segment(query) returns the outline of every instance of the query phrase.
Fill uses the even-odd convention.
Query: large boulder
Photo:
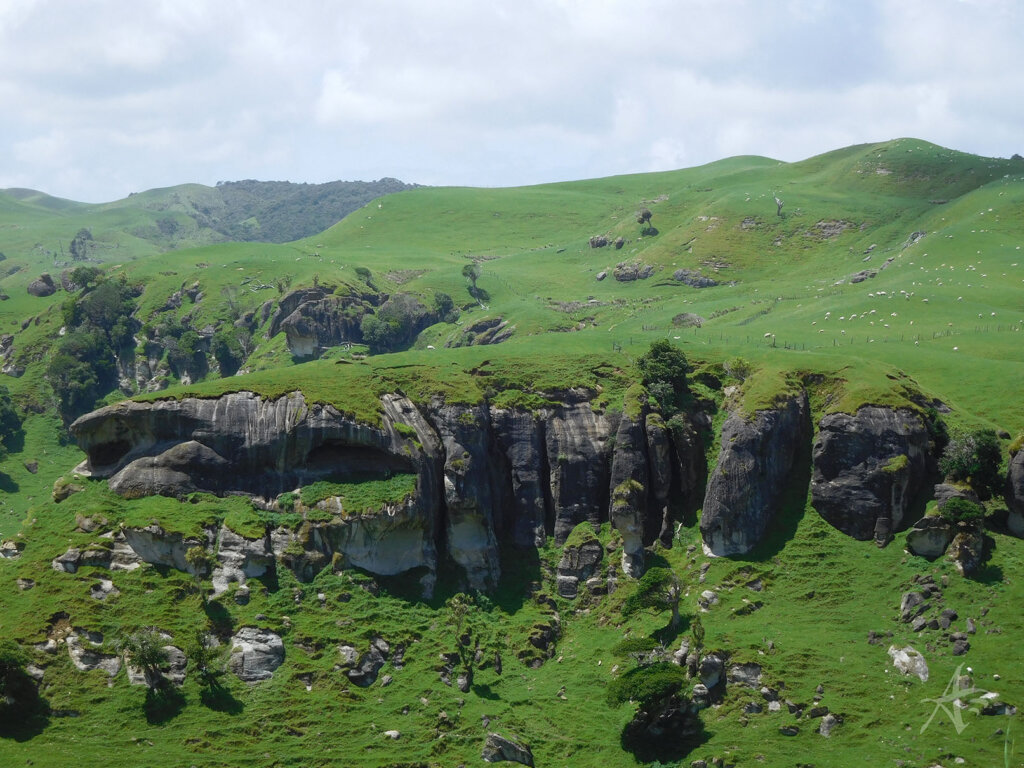
[[[723,556],[747,553],[763,538],[778,512],[783,492],[792,475],[795,461],[809,437],[809,407],[806,392],[787,398],[780,407],[759,411],[751,418],[740,412],[733,413],[723,425],[718,463],[708,483],[700,526],[705,549],[710,555]]]
[[[38,297],[47,297],[53,295],[58,288],[49,274],[43,272],[38,279],[31,281],[27,287],[27,292],[31,295]]]
[[[985,559],[988,541],[983,531],[972,526],[959,526],[957,531],[947,551],[947,555],[953,562],[960,574],[966,576],[971,576],[979,570]]]
[[[268,679],[273,676],[273,672],[283,663],[285,654],[283,642],[280,636],[268,629],[252,627],[242,627],[231,639],[232,649],[228,664],[229,670],[245,682],[252,683]]]
[[[888,652],[894,667],[904,675],[913,675],[917,677],[923,682],[927,682],[929,675],[929,670],[924,656],[911,646],[900,648],[890,645]]]
[[[955,529],[952,524],[938,516],[929,516],[918,520],[907,534],[906,542],[907,550],[913,554],[933,560],[943,555],[954,538]]]
[[[863,406],[855,414],[835,413],[822,417],[813,449],[812,505],[824,519],[839,530],[859,540],[868,540],[876,536],[876,530],[901,530],[905,525],[906,512],[925,488],[931,471],[930,436],[922,418],[912,410],[870,406]]]
[[[489,763],[506,761],[519,763],[528,766],[534,766],[534,759],[530,747],[520,740],[515,740],[497,733],[489,732],[481,756],[484,761]]]

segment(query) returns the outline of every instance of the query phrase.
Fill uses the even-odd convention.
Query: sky
[[[511,186],[689,167],[736,155],[752,153],[791,162],[848,145],[910,136],[989,157],[1024,153],[1024,1],[1001,0],[289,0],[0,0],[0,188],[26,187],[85,202],[105,202],[154,187],[247,179],[315,182],[388,178],[429,185]]]

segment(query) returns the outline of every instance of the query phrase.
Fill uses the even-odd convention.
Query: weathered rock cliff
[[[694,429],[682,430],[678,445],[658,415],[641,414],[638,419],[613,419],[592,408],[587,391],[561,393],[563,402],[536,412],[434,401],[421,408],[399,394],[382,395],[380,425],[366,424],[328,405],[307,403],[300,392],[269,401],[246,391],[216,398],[115,404],[82,417],[70,428],[88,457],[77,471],[108,480],[113,491],[130,498],[156,494],[179,497],[198,491],[220,495],[244,494],[273,510],[280,495],[324,478],[390,476],[395,473],[415,474],[415,491],[405,499],[386,503],[377,510],[348,510],[336,496],[316,505],[335,515],[329,522],[307,522],[298,529],[268,528],[264,536],[249,540],[223,527],[209,531],[204,542],[159,535],[158,529],[126,529],[124,535],[141,559],[186,570],[185,553],[191,545],[206,548],[214,561],[213,582],[217,593],[282,564],[307,581],[328,564],[353,565],[384,576],[425,567],[424,590],[430,592],[441,556],[449,558],[464,571],[467,587],[488,591],[499,582],[501,546],[537,547],[551,534],[561,543],[579,521],[596,525],[611,520],[623,538],[624,568],[631,576],[643,573],[643,548],[660,535],[670,540],[671,494],[690,490],[697,443]],[[613,491],[626,482],[629,490],[613,499]]]
[[[789,398],[780,408],[759,411],[750,419],[740,412],[733,413],[723,425],[718,463],[708,483],[700,526],[706,550],[715,555],[730,555],[748,553],[763,537],[777,514],[782,494],[794,468],[794,463],[809,438],[809,408],[806,392]]]
[[[887,540],[891,532],[906,526],[905,514],[913,502],[928,485],[932,466],[930,436],[922,418],[912,410],[865,406],[854,414],[836,413],[822,417],[813,450],[812,504],[824,519],[843,532],[860,540],[875,538],[882,542]]]

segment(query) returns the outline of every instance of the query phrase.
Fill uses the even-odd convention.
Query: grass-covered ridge
[[[440,682],[441,656],[459,648],[445,602],[458,588],[458,574],[441,572],[433,599],[419,597],[419,572],[381,579],[328,565],[306,584],[283,566],[271,577],[251,579],[248,604],[235,587],[208,603],[199,594],[210,581],[160,566],[118,572],[87,564],[74,573],[55,572],[52,562],[70,549],[108,548],[114,530],[158,524],[169,533],[199,540],[222,526],[255,541],[280,525],[301,538],[316,522],[367,523],[335,516],[334,496],[351,516],[401,502],[416,489],[414,475],[310,481],[277,510],[260,509],[244,497],[119,498],[101,482],[72,475],[83,454],[66,440],[44,369],[61,336],[68,290],[37,298],[25,290],[39,274],[73,267],[67,244],[83,226],[93,233],[87,263],[134,288],[139,362],[147,356],[146,329],[187,325],[197,337],[248,322],[251,344],[237,375],[161,373],[145,393],[134,386],[142,367],[117,371],[125,386],[104,400],[203,397],[248,390],[271,399],[301,391],[308,403],[326,403],[367,424],[382,424],[381,395],[401,392],[421,407],[437,400],[541,412],[567,400],[588,399],[597,411],[636,417],[657,404],[636,363],[656,340],[667,340],[688,358],[690,395],[710,405],[716,433],[733,406],[750,415],[806,388],[815,425],[825,415],[877,404],[923,412],[940,407],[949,426],[1024,434],[1019,382],[1024,381],[1024,161],[971,156],[910,138],[842,149],[797,163],[745,156],[690,169],[511,189],[417,188],[378,199],[313,237],[288,243],[223,243],[188,212],[213,201],[205,187],[161,189],[99,208],[11,189],[0,200],[0,324],[12,339],[5,382],[25,418],[25,441],[0,462],[0,539],[17,541],[21,556],[0,559],[0,637],[15,637],[44,673],[43,695],[53,708],[44,728],[12,738],[0,727],[0,765],[99,766],[115,761],[156,766],[444,766],[477,764],[487,730],[523,736],[540,765],[636,765],[619,740],[632,708],[606,706],[606,688],[627,662],[614,651],[626,641],[645,647],[665,635],[666,611],[621,612],[635,585],[620,573],[617,590],[571,601],[558,597],[556,572],[564,551],[549,540],[536,553],[504,552],[502,582],[492,596],[473,596],[465,624],[481,659],[469,692]],[[817,720],[744,709],[763,700],[759,690],[738,689],[702,715],[704,734],[677,766],[701,759],[745,766],[908,764],[1018,765],[1021,753],[1018,719],[965,713],[962,734],[941,716],[920,732],[961,661],[972,667],[975,686],[1024,706],[1024,675],[1015,644],[1020,636],[1024,541],[994,530],[992,556],[975,579],[963,579],[944,557],[932,563],[904,553],[905,532],[884,549],[840,535],[809,506],[806,486],[791,488],[768,540],[742,559],[704,557],[696,518],[676,528],[672,546],[648,552],[648,565],[672,569],[681,579],[683,620],[701,617],[706,647],[764,668],[764,683],[795,703],[810,705],[817,695],[843,722],[828,740],[816,734]],[[76,626],[103,634],[102,653],[132,631],[156,626],[183,644],[197,629],[214,629],[223,641],[241,626],[267,627],[284,637],[287,658],[271,680],[249,687],[228,674],[212,708],[191,669],[180,708],[147,717],[143,688],[73,667],[65,649],[54,655],[33,647]],[[270,337],[271,320],[290,290],[317,285],[331,295],[409,293],[429,304],[442,292],[453,299],[454,316],[428,327],[403,351],[373,355],[364,344],[326,349],[312,362],[293,360],[283,333]],[[967,657],[955,657],[940,632],[915,633],[898,619],[900,598],[925,573],[943,585],[944,605],[978,624]],[[392,683],[359,689],[342,674],[339,645],[365,650],[375,636],[405,647],[404,661],[383,666]],[[926,683],[893,672],[887,645],[913,644],[927,657],[932,675]],[[597,540],[605,551],[600,576],[620,554],[617,531],[582,524],[570,534],[566,547]],[[472,340],[498,318],[514,331],[499,345],[454,347]],[[553,626],[557,612],[560,637],[549,660],[531,640]],[[51,493],[59,478],[85,489],[56,504]],[[619,265],[651,268],[647,278],[616,280]],[[703,613],[696,602],[704,590],[715,590],[720,602]],[[92,590],[108,579],[119,593],[100,601]],[[646,207],[655,231],[643,232],[635,213]],[[462,269],[475,263],[479,271],[474,288]],[[705,446],[713,464],[718,434]]]

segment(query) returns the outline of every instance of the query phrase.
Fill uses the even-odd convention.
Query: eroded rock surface
[[[249,683],[258,682],[272,677],[273,673],[284,661],[285,651],[281,637],[268,629],[252,627],[243,627],[231,639],[232,649],[228,664],[229,669],[242,680]]]
[[[809,439],[809,406],[805,392],[788,398],[782,407],[759,411],[750,419],[738,412],[731,415],[723,425],[719,461],[708,482],[700,526],[706,551],[714,555],[731,555],[747,553],[763,538],[777,515],[783,492],[792,474],[795,460]]]
[[[868,540],[874,537],[878,526],[894,531],[905,528],[907,511],[927,486],[931,469],[931,445],[929,433],[921,417],[911,410],[864,406],[854,414],[834,413],[822,417],[813,450],[812,504],[821,516],[839,530],[859,540]]]

